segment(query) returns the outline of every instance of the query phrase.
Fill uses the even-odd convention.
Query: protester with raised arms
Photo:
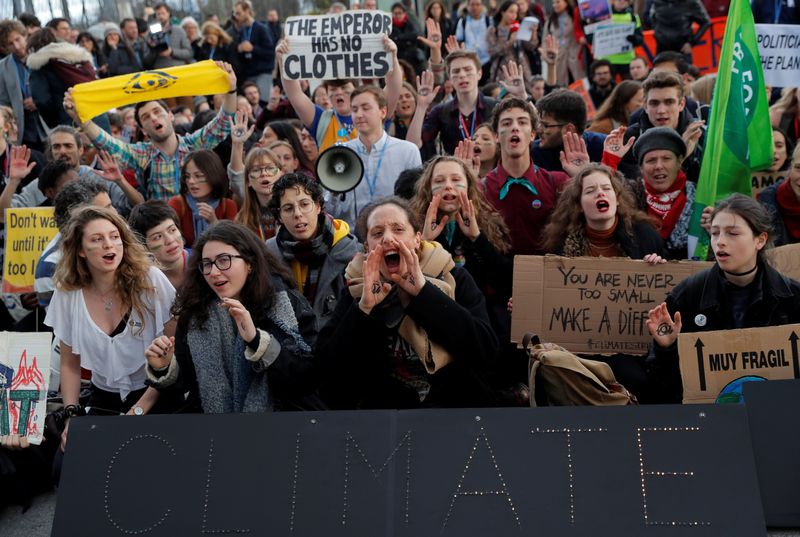
[[[660,388],[661,402],[680,403],[682,399],[682,384],[678,359],[677,339],[680,332],[696,332],[774,326],[800,322],[800,284],[775,270],[766,259],[766,251],[771,245],[770,215],[759,203],[750,197],[735,193],[717,205],[710,218],[711,245],[716,261],[714,266],[683,281],[671,291],[664,302],[650,311],[646,326],[655,340],[653,351],[654,379]]]

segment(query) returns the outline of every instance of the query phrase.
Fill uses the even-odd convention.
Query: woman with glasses
[[[147,373],[152,385],[168,400],[192,410],[208,413],[261,412],[275,410],[318,409],[322,407],[316,395],[312,350],[316,340],[315,315],[305,298],[292,288],[291,276],[260,240],[244,226],[235,222],[223,221],[207,229],[198,240],[189,262],[189,274],[171,311],[178,319],[176,337],[156,337],[144,353],[148,363]]]
[[[146,387],[144,353],[150,341],[163,334],[167,336],[174,334],[170,313],[175,291],[165,275],[150,263],[145,251],[124,220],[112,210],[91,206],[75,209],[63,232],[61,243],[62,256],[57,266],[54,278],[56,286],[45,321],[60,342],[61,356],[61,393],[69,415],[80,414],[81,367],[93,372],[88,406],[106,413],[125,413],[139,415],[150,412],[158,400],[158,394]],[[62,437],[62,451],[67,441],[68,422]]]
[[[272,194],[273,185],[281,175],[281,162],[278,156],[268,149],[256,147],[249,152],[244,164],[244,173],[247,182],[242,208],[236,216],[235,220],[247,227],[264,241],[274,236],[276,232],[277,224],[275,219],[267,207],[269,201]]]
[[[307,299],[316,313],[319,327],[323,326],[335,308],[342,290],[346,288],[344,269],[360,249],[359,241],[350,233],[349,225],[343,220],[334,219],[323,211],[323,192],[318,183],[303,174],[294,173],[282,176],[274,186],[268,207],[280,224],[276,236],[267,240],[267,247],[277,257],[282,258],[292,270],[297,288]]]
[[[188,154],[181,170],[180,183],[180,194],[171,198],[168,203],[176,212],[180,221],[180,228],[187,245],[192,245],[197,237],[208,227],[219,220],[235,218],[238,210],[235,202],[228,197],[228,181],[224,166],[217,154],[209,150],[197,150]]]

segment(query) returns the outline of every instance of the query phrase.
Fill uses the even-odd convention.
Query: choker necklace
[[[753,268],[747,271],[739,273],[737,273],[726,271],[722,271],[732,276],[739,277],[748,275],[756,271],[758,267],[756,264]]]

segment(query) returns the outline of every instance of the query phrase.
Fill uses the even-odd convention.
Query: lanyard
[[[373,199],[375,190],[377,185],[378,176],[386,149],[389,144],[389,140],[387,139],[380,153],[376,167],[373,169],[375,170],[371,181],[366,170],[366,162],[369,158],[369,154],[365,153],[362,149],[361,145],[358,146],[359,155],[363,155],[362,161],[364,161],[365,167],[365,171],[364,173],[370,193],[370,200]]]
[[[251,39],[252,32],[254,24],[251,24],[250,26],[242,30],[242,41],[250,41]]]
[[[216,48],[215,46],[211,48],[209,55],[209,59],[213,60],[214,58],[214,56]]]
[[[459,129],[461,133],[463,139],[470,139],[474,133],[477,114],[477,109],[472,111],[472,115],[471,126],[468,132],[467,130],[463,115],[459,112]]]
[[[176,186],[175,195],[179,194],[181,189],[180,172],[180,159],[179,161],[180,154],[179,147],[176,151],[174,158],[174,168],[175,182]]]

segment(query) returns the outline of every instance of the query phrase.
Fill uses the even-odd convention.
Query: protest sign
[[[800,331],[800,324],[768,327],[688,333],[681,333],[678,337],[678,345],[680,368],[683,384],[683,403],[740,402],[743,382],[800,378],[800,359],[798,355],[798,342]]]
[[[36,265],[44,249],[58,231],[55,221],[53,207],[43,207],[41,208],[25,208],[7,209],[5,218],[6,230],[6,246],[3,277],[3,293],[22,293],[33,292],[34,286]]]
[[[790,244],[766,250],[766,255],[771,265],[779,272],[793,279],[800,281],[800,242],[794,244]]]
[[[526,332],[534,332],[544,341],[558,344],[573,352],[599,354],[646,354],[652,339],[645,325],[649,310],[663,302],[669,291],[688,276],[709,267],[712,263],[690,262],[674,262],[652,266],[644,261],[619,258],[598,258],[590,257],[572,258],[553,256],[516,256],[514,265],[512,333],[512,341],[519,343]]]
[[[781,182],[784,180],[787,172],[783,171],[772,172],[768,171],[764,171],[760,172],[752,172],[752,196],[757,199],[759,194],[768,187]]]
[[[800,76],[800,25],[755,24],[757,39],[765,83],[769,85],[780,87],[795,87]]]
[[[53,537],[216,535],[324,537],[632,536],[639,537],[767,537],[744,405],[649,405],[608,408],[572,407],[525,409],[427,409],[412,411],[289,412],[125,417],[73,417],[52,532]],[[153,495],[153,480],[143,479],[143,464],[159,468],[158,493]]]
[[[578,6],[583,25],[583,29],[586,34],[592,34],[600,23],[610,20],[612,16],[610,6],[608,0],[579,0]]]
[[[50,372],[51,332],[33,333],[0,332],[0,436],[11,434],[26,436],[31,444],[40,444],[43,437],[47,395]]]
[[[626,39],[635,32],[635,23],[623,23],[621,24],[606,24],[598,25],[595,31],[592,47],[594,57],[601,58],[633,50],[633,44]]]
[[[587,112],[587,120],[592,120],[596,114],[596,110],[594,104],[588,91],[589,86],[589,82],[587,78],[583,78],[568,85],[568,89],[580,95],[586,104]]]
[[[339,14],[319,16],[298,16],[288,18],[284,25],[289,45],[289,51],[285,56],[281,67],[286,78],[293,80],[311,80],[383,78],[392,67],[392,55],[384,49],[384,36],[392,32],[391,14],[379,11],[348,11]]]
[[[525,17],[520,23],[520,27],[516,34],[516,40],[521,41],[530,41],[532,37],[534,30],[538,27],[540,22],[538,18],[532,16],[530,17]]]

